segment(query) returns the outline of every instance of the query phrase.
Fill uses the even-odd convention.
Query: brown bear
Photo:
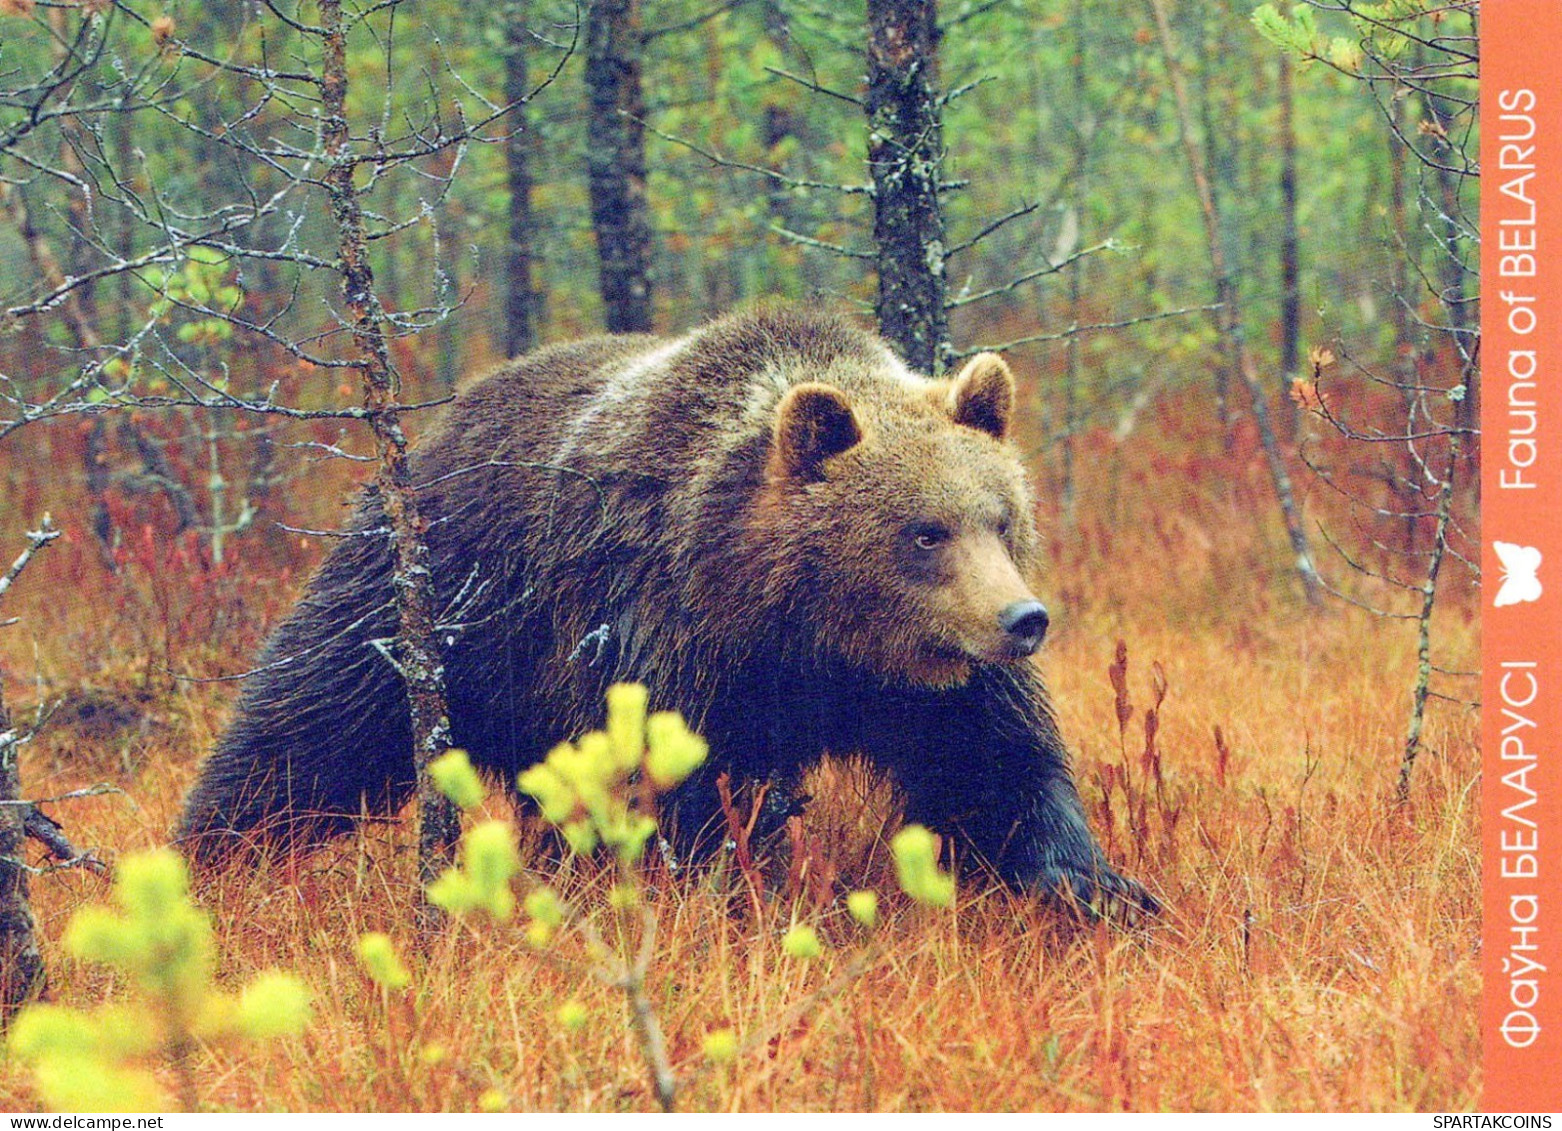
[[[561,740],[600,724],[607,685],[628,679],[648,684],[653,708],[676,708],[711,744],[709,763],[673,795],[663,822],[677,847],[723,827],[715,780],[772,784],[771,820],[791,814],[802,775],[826,754],[864,758],[898,786],[908,819],[950,835],[1010,884],[1094,904],[1155,908],[1153,897],[1109,867],[1087,827],[1047,697],[1031,661],[1049,621],[1029,582],[1038,566],[1033,498],[1007,437],[1016,393],[1011,372],[996,354],[976,356],[950,381],[913,374],[880,339],[838,319],[780,306],[730,316],[681,337],[608,336],[547,348],[509,364],[464,390],[416,452],[412,468],[429,525],[453,739],[481,766],[510,780]],[[414,780],[407,696],[379,643],[395,635],[389,548],[376,502],[367,495],[291,614],[276,629],[242,691],[236,714],[188,799],[179,836],[196,857],[213,858],[238,841],[295,847],[347,829],[358,814],[394,812],[409,799]]]

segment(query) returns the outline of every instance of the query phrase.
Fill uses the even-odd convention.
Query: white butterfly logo
[[[1494,540],[1493,547],[1500,561],[1501,573],[1501,584],[1493,604],[1497,607],[1536,601],[1542,595],[1542,586],[1537,575],[1542,559],[1541,551],[1536,548]]]

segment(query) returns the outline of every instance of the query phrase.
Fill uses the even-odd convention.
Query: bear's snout
[[[1039,648],[1045,636],[1050,620],[1047,610],[1038,600],[1029,599],[1012,602],[1001,611],[998,618],[1000,627],[1007,636],[1008,646],[1017,658],[1030,656]]]

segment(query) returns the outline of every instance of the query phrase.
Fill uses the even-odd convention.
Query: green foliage
[[[905,892],[918,902],[934,907],[947,907],[952,903],[955,890],[954,878],[939,869],[936,858],[937,848],[933,834],[923,826],[913,824],[903,827],[892,840],[891,845],[899,884]]]
[[[212,944],[210,919],[189,901],[184,860],[169,849],[127,857],[120,866],[113,895],[122,911],[92,905],[76,913],[63,939],[68,950],[80,958],[113,966],[131,977],[141,991],[158,1004],[159,1010],[187,1028],[193,1025],[208,996],[212,970]]]
[[[1267,3],[1255,8],[1251,16],[1252,23],[1264,38],[1285,50],[1302,57],[1314,57],[1318,40],[1318,34],[1312,10],[1304,5],[1296,7],[1290,16],[1283,15],[1274,4]]]
[[[589,1020],[589,1011],[583,1003],[573,998],[564,1002],[557,1011],[556,1016],[559,1023],[566,1031],[575,1032],[583,1029]]]
[[[135,1010],[127,1006],[107,1006],[92,1014],[51,1004],[37,1004],[27,1008],[18,1015],[10,1031],[9,1045],[11,1053],[24,1060],[38,1061],[51,1056],[80,1057],[98,1054],[117,1059],[145,1053],[153,1047],[152,1034]]]
[[[1368,52],[1381,63],[1392,65],[1405,58],[1419,40],[1436,38],[1416,27],[1423,18],[1441,22],[1458,13],[1439,0],[1392,0],[1380,4],[1352,3],[1339,9],[1348,19],[1351,36],[1329,35],[1319,29],[1312,9],[1303,3],[1295,6],[1289,15],[1283,14],[1273,2],[1260,5],[1251,14],[1252,24],[1267,41],[1303,59],[1322,60],[1348,74],[1361,76]]]
[[[738,1051],[739,1043],[735,1031],[728,1026],[713,1030],[706,1034],[702,1041],[702,1052],[709,1061],[719,1064],[729,1062],[734,1059]]]
[[[390,937],[382,932],[368,932],[360,937],[357,950],[358,957],[369,976],[375,983],[388,990],[395,991],[403,990],[411,983],[412,975],[401,959]]]
[[[507,822],[494,820],[481,823],[467,832],[462,843],[462,866],[448,870],[428,887],[428,897],[433,904],[457,916],[483,911],[495,920],[506,920],[514,913],[515,897],[510,885],[520,866],[513,827]]]
[[[236,1029],[250,1039],[262,1040],[299,1034],[309,1022],[310,1010],[308,990],[294,976],[276,971],[269,971],[258,976],[240,995],[236,1020]]]
[[[647,724],[648,748],[645,766],[648,777],[663,791],[674,788],[689,776],[706,758],[709,749],[703,739],[689,731],[678,714],[667,712],[661,712],[651,716]]]
[[[538,923],[551,930],[556,929],[563,925],[566,915],[566,908],[552,889],[546,886],[540,886],[529,893],[525,902],[525,910],[532,921]]]
[[[545,819],[556,826],[575,852],[586,853],[602,845],[612,849],[620,875],[605,900],[610,913],[618,918],[611,946],[588,915],[580,915],[547,886],[536,887],[525,896],[525,937],[547,960],[560,961],[548,948],[560,931],[573,926],[584,936],[596,976],[624,990],[629,999],[631,1020],[664,1105],[671,1097],[664,1042],[644,989],[655,919],[641,893],[637,865],[657,825],[650,811],[658,793],[681,782],[706,758],[706,746],[674,713],[647,714],[648,692],[642,685],[618,684],[608,689],[606,727],[555,747],[544,762],[519,775],[519,788],[536,800]],[[511,825],[491,820],[473,827],[462,839],[462,866],[448,870],[426,889],[431,902],[458,916],[481,910],[497,922],[510,919],[516,906],[511,884],[520,866]],[[440,788],[469,810],[483,801],[482,786],[465,755],[452,751],[430,767]],[[364,937],[359,954],[380,984],[402,983],[405,972],[395,961],[389,941]],[[586,1004],[572,997],[559,1006],[554,1016],[566,1031],[575,1032],[590,1023]],[[643,943],[629,958],[624,927],[637,911]],[[506,1103],[502,1094],[491,1093],[483,1107],[497,1110]]]
[[[46,1107],[64,1111],[123,1112],[167,1109],[167,1098],[151,1073],[123,1062],[152,1051],[151,1034],[136,1016],[123,1009],[103,1008],[92,1014],[59,1006],[40,1004],[23,1009],[12,1025],[9,1040],[10,1052],[31,1068],[34,1086]]]
[[[221,252],[197,246],[188,249],[187,256],[178,266],[167,268],[157,286],[158,295],[148,309],[153,318],[176,325],[175,337],[180,343],[214,348],[229,342],[233,335],[233,326],[224,316],[236,313],[244,302],[245,294],[234,280],[232,267]]]
[[[647,715],[648,693],[642,685],[618,684],[608,689],[606,728],[556,746],[546,760],[519,775],[519,788],[536,800],[545,819],[556,826],[574,851],[586,853],[606,845],[626,868],[638,862],[657,824],[649,811],[657,794],[682,782],[706,758],[707,746],[671,711]],[[512,882],[520,867],[513,828],[504,821],[487,821],[473,827],[463,838],[461,866],[447,870],[427,888],[432,903],[457,916],[481,912],[498,921],[508,920],[516,910]],[[429,766],[437,785],[466,810],[476,808],[484,799],[483,787],[465,752],[450,751]],[[538,887],[526,896],[527,937],[535,946],[546,946],[566,923],[570,910],[549,887]],[[384,952],[390,941],[366,936],[360,953],[376,982],[400,982]],[[625,880],[611,889],[610,902],[617,911],[634,910],[641,902],[636,879],[626,870]]]
[[[176,852],[166,849],[126,856],[119,867],[113,895],[118,910],[92,905],[77,912],[66,931],[65,946],[75,957],[111,966],[132,984],[134,999],[88,1012],[38,1004],[21,1011],[10,1033],[10,1051],[31,1068],[35,1087],[45,1104],[57,1110],[118,1111],[153,1110],[172,1106],[145,1062],[160,1055],[172,1059],[185,1085],[181,1099],[187,1107],[194,1100],[188,1077],[188,1051],[200,1043],[260,1041],[299,1034],[309,1020],[309,992],[297,978],[280,972],[263,973],[237,996],[222,992],[213,983],[214,954],[210,918],[190,901],[186,864]]]
[[[1282,49],[1303,59],[1327,61],[1337,68],[1348,73],[1358,73],[1363,61],[1363,52],[1356,42],[1342,36],[1331,37],[1319,33],[1311,8],[1299,5],[1288,18],[1272,4],[1265,4],[1254,10],[1251,19],[1255,27],[1263,37]]]
[[[471,810],[481,804],[486,793],[480,778],[464,750],[452,749],[428,764],[428,771],[436,786],[452,801],[464,810]]]
[[[616,685],[608,691],[607,730],[590,732],[574,743],[564,742],[552,750],[545,761],[519,774],[519,789],[536,800],[545,818],[558,828],[574,851],[585,854],[604,844],[628,864],[639,860],[657,825],[645,808],[655,794],[675,787],[705,760],[708,746],[673,712],[659,712],[646,717],[647,695],[643,686]]]
[[[862,926],[872,929],[878,925],[878,895],[870,890],[858,890],[847,895],[846,904],[849,912]]]
[[[593,975],[628,995],[630,1020],[660,1097],[669,1103],[672,1076],[658,1022],[645,990],[656,918],[643,893],[637,864],[657,826],[651,810],[657,796],[684,781],[707,758],[708,746],[673,712],[647,714],[649,695],[643,686],[619,684],[608,690],[606,727],[555,747],[544,762],[520,774],[518,784],[578,853],[604,846],[612,850],[619,874],[597,913],[569,905],[550,886],[536,886],[524,897],[525,936],[547,962],[566,962],[551,946],[563,931],[574,930],[584,939]],[[498,922],[508,920],[515,910],[511,883],[519,867],[511,826],[494,820],[473,827],[462,840],[462,867],[450,869],[428,888],[429,900],[457,916],[480,910]],[[931,833],[911,825],[893,843],[897,864],[905,890],[923,902],[946,906],[952,900],[953,880],[937,870]],[[482,786],[465,755],[454,751],[431,765],[439,786],[469,810],[482,802]],[[364,935],[358,953],[372,979],[386,988],[402,989],[411,979],[385,935]],[[821,958],[826,949],[814,925],[793,923],[779,941],[782,954],[801,963]],[[704,1037],[701,1050],[709,1063],[724,1064],[736,1058],[741,1044],[732,1028],[717,1028]],[[578,1032],[591,1023],[591,1010],[573,996],[556,1007],[554,1018],[566,1032]],[[878,923],[878,896],[872,891],[855,891],[846,899],[849,913],[870,929]],[[497,1092],[487,1097],[494,1109],[504,1106],[504,1097]],[[613,924],[608,931],[598,927],[604,917]]]
[[[783,937],[781,944],[783,952],[790,957],[800,960],[807,960],[819,957],[823,952],[823,946],[814,928],[806,924],[794,924]]]
[[[646,745],[646,733],[649,692],[643,684],[619,683],[609,687],[606,693],[607,709],[606,733],[615,764],[621,773],[629,773],[639,767]]]
[[[643,992],[649,951],[628,946],[624,925],[638,911],[643,939],[655,928],[636,866],[657,825],[650,811],[657,795],[682,783],[707,757],[708,747],[674,712],[647,713],[649,698],[644,686],[621,683],[608,689],[606,727],[555,747],[545,761],[519,774],[519,789],[536,800],[544,818],[557,827],[575,852],[589,852],[600,846],[613,850],[620,878],[606,893],[607,912],[619,917],[612,946],[588,914],[568,904],[549,886],[534,887],[524,898],[525,938],[540,950],[549,947],[563,931],[573,928],[583,935],[598,978],[625,991],[636,1004],[630,1012],[654,1078],[662,1079],[668,1068],[658,1061],[661,1039]],[[498,922],[510,919],[516,905],[510,883],[519,869],[513,829],[506,823],[491,820],[473,827],[462,840],[462,867],[450,869],[428,888],[429,900],[458,916],[481,910]],[[944,908],[953,902],[954,879],[938,868],[935,838],[926,828],[911,824],[893,838],[892,849],[900,885],[917,902]],[[445,793],[469,810],[483,802],[483,789],[464,752],[451,752],[432,764],[431,771]],[[364,935],[358,952],[372,979],[389,988],[402,989],[409,977],[385,935]],[[781,953],[801,963],[821,958],[826,949],[814,925],[794,922],[780,939]],[[722,1064],[736,1057],[740,1042],[731,1028],[709,1032],[701,1044],[706,1060]],[[857,922],[870,929],[879,924],[878,894],[862,889],[847,896],[846,909]],[[565,1031],[576,1032],[590,1023],[590,1010],[572,997],[558,1006],[555,1018]]]

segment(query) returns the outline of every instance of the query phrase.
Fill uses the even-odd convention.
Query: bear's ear
[[[987,433],[997,439],[1004,439],[1008,431],[1016,394],[1015,382],[1009,367],[998,354],[987,352],[976,355],[964,366],[955,378],[946,403],[955,422]]]
[[[795,385],[783,397],[778,407],[770,465],[772,474],[796,480],[811,481],[823,478],[822,465],[829,458],[849,450],[862,439],[862,431],[846,395],[831,386],[812,382]]]

